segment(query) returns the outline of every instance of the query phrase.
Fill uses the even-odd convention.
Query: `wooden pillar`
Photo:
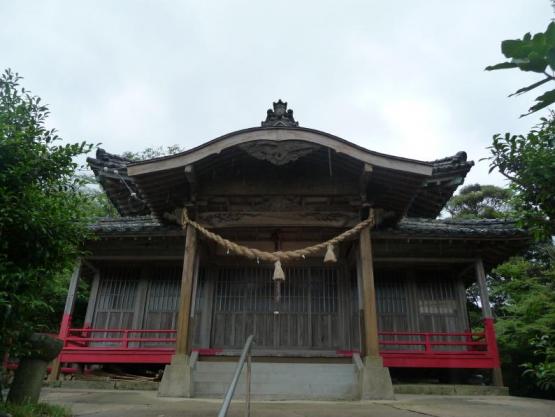
[[[364,346],[364,351],[366,356],[375,357],[379,357],[378,323],[377,316],[375,287],[374,283],[373,260],[370,228],[366,227],[360,233],[359,243],[360,259],[360,267],[362,283],[363,297],[364,337],[363,336]]]
[[[484,323],[484,330],[489,352],[494,356],[495,364],[494,368],[492,370],[492,381],[495,386],[503,386],[503,379],[500,364],[499,353],[496,338],[492,312],[486,282],[486,276],[483,261],[479,259],[475,261],[475,267],[477,282],[479,288],[483,319]]]
[[[63,341],[65,347],[65,340],[68,335],[71,326],[72,318],[80,276],[81,270],[81,260],[78,260],[75,265],[70,281],[66,301],[59,332],[58,338]],[[52,363],[51,371],[48,380],[53,381],[57,380],[59,377],[61,366],[59,355]]]
[[[183,266],[181,285],[180,298],[177,327],[176,355],[187,355],[190,326],[190,316],[192,300],[193,285],[194,279],[195,261],[197,249],[197,236],[195,228],[187,224],[186,233],[186,239]]]
[[[365,355],[362,368],[358,371],[360,394],[360,399],[366,400],[375,399],[394,399],[393,387],[388,368],[383,366],[383,361],[379,353],[378,325],[375,288],[373,266],[373,257],[370,230],[370,227],[366,227],[360,232],[358,261],[362,288],[363,314],[364,319],[363,350]],[[374,215],[371,211],[370,215]]]

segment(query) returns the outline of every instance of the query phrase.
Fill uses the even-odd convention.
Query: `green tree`
[[[122,157],[126,158],[132,161],[138,161],[151,159],[160,157],[168,155],[173,155],[184,151],[185,149],[180,146],[181,145],[173,144],[165,147],[161,146],[153,148],[149,147],[139,152],[127,151],[122,154]]]
[[[515,214],[521,225],[528,227],[537,239],[537,243],[522,257],[514,258],[494,269],[490,275],[489,283],[494,302],[494,310],[498,318],[497,328],[506,376],[513,392],[524,395],[540,395],[555,396],[555,260],[552,236],[555,232],[555,115],[552,111],[547,117],[540,119],[540,123],[526,135],[494,135],[490,153],[490,172],[496,169],[510,181],[510,188],[515,196],[512,200],[515,210]],[[551,22],[545,32],[532,35],[528,32],[522,39],[506,40],[501,43],[501,51],[510,61],[487,67],[486,70],[517,68],[522,71],[542,74],[542,79],[518,90],[510,96],[522,94],[546,85],[555,79],[555,22]],[[555,102],[555,88],[538,96],[526,115],[542,110]]]
[[[515,257],[500,265],[488,274],[487,280],[493,312],[496,317],[496,326],[503,367],[505,383],[509,386],[512,394],[533,396],[552,397],[553,393],[550,383],[554,366],[552,353],[555,336],[555,266],[554,249],[551,243],[540,242],[532,245],[523,256]],[[514,196],[510,190],[492,186],[474,184],[461,189],[459,195],[452,197],[445,207],[452,218],[472,219],[509,217],[514,214]],[[481,312],[478,287],[473,285],[467,289],[468,309],[473,327],[481,324]]]
[[[512,193],[510,189],[500,187],[492,185],[471,184],[461,188],[458,194],[450,198],[445,207],[445,210],[450,217],[454,219],[494,219],[507,217],[513,211],[512,200]],[[482,326],[482,314],[480,304],[480,292],[478,286],[474,283],[467,290],[467,308],[472,327]],[[487,282],[491,285],[491,279]],[[491,301],[495,301],[493,297]]]
[[[532,247],[525,256],[514,258],[492,270],[488,280],[493,302],[493,310],[497,318],[496,325],[505,378],[513,394],[539,396],[555,398],[555,352],[555,250],[552,244],[540,244]]]
[[[555,342],[553,334],[539,336],[533,339],[532,344],[535,348],[534,355],[541,359],[536,363],[528,362],[522,365],[526,369],[523,375],[529,375],[533,377],[540,388],[545,391],[555,391]]]
[[[555,233],[555,116],[552,111],[548,117],[542,118],[539,124],[526,135],[514,135],[510,133],[494,135],[492,144],[489,148],[490,152],[490,172],[495,169],[511,181],[510,187],[514,190],[517,213],[522,225],[529,227],[537,238],[547,238]],[[505,40],[501,42],[501,51],[509,61],[486,67],[486,70],[513,69],[541,74],[542,79],[518,90],[510,96],[519,95],[540,88],[555,80],[555,22],[551,22],[545,31],[532,35],[528,32],[520,39]],[[535,103],[524,116],[546,108],[555,102],[555,88],[542,94],[535,99]]]
[[[530,228],[537,238],[547,238],[555,233],[555,117],[552,113],[549,118],[542,118],[540,124],[526,135],[512,135],[508,133],[502,136],[498,134],[493,136],[493,144],[489,147],[490,153],[490,172],[497,168],[501,174],[510,180],[510,188],[514,191],[516,213],[522,224]]]
[[[511,200],[512,194],[510,190],[492,185],[487,185],[473,184],[462,187],[457,195],[452,197],[447,203],[445,208],[452,218],[473,219],[478,219],[483,218],[488,219],[492,219],[504,217],[512,208],[510,198]]]
[[[81,253],[82,242],[89,236],[90,202],[86,194],[79,191],[83,184],[75,174],[77,166],[73,159],[90,151],[93,145],[86,142],[63,144],[54,130],[47,128],[45,123],[49,114],[47,106],[43,105],[40,98],[33,95],[19,84],[21,77],[7,69],[0,77],[0,349],[15,356],[26,353],[29,337],[33,332],[49,330],[49,315],[52,311],[51,298],[67,287],[67,277],[76,259]]]
[[[78,191],[86,197],[87,207],[87,211],[92,218],[107,217],[118,217],[119,215],[115,207],[108,198],[106,194],[102,189],[96,178],[91,174],[79,175],[81,185]]]

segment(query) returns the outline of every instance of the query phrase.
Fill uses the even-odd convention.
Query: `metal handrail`
[[[251,354],[250,356],[251,348],[253,343],[254,335],[249,335],[246,341],[236,368],[231,382],[226,392],[222,405],[218,414],[218,417],[225,417],[227,413],[237,385],[241,372],[246,360],[247,362],[245,401],[246,408],[245,413],[246,417],[250,417],[250,402],[251,380]]]

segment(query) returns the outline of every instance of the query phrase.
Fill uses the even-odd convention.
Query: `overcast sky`
[[[524,133],[537,122],[539,115],[519,119],[539,93],[508,99],[507,95],[539,77],[515,71],[484,72],[483,67],[503,60],[499,47],[502,39],[521,37],[526,32],[544,31],[554,13],[548,0],[481,0],[249,1],[28,1],[0,0],[0,69],[11,68],[25,77],[23,84],[49,103],[52,115],[49,122],[65,140],[99,142],[110,152],[137,151],[153,146],[177,144],[188,149],[228,132],[260,124],[272,102],[280,98],[288,102],[301,126],[324,130],[375,151],[429,161],[465,150],[477,164],[465,182],[504,184],[499,174],[488,175],[487,162],[477,162],[486,155],[494,132]]]

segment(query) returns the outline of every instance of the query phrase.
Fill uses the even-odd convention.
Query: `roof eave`
[[[263,128],[257,127],[237,131],[227,134],[184,152],[173,155],[129,164],[127,168],[130,177],[177,168],[192,164],[210,155],[217,154],[228,148],[247,142],[258,141],[271,141],[275,142],[293,140],[304,141],[321,145],[350,156],[365,163],[394,170],[409,172],[427,177],[431,176],[433,172],[433,163],[394,156],[371,151],[331,134],[308,128],[289,128],[279,127]]]

